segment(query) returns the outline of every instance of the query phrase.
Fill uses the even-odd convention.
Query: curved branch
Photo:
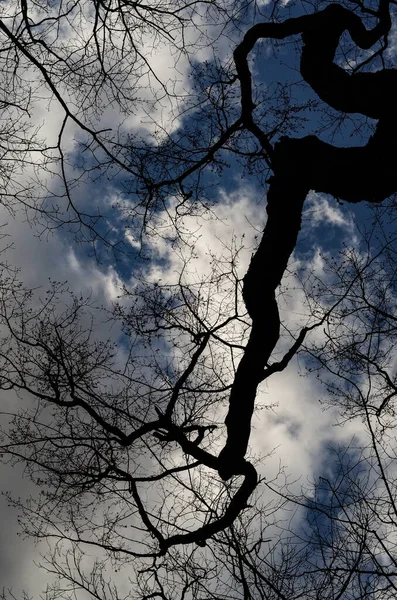
[[[223,516],[216,520],[201,527],[194,531],[183,534],[177,534],[166,539],[161,546],[164,554],[172,545],[194,543],[203,546],[205,545],[205,540],[230,526],[247,505],[247,501],[257,484],[258,480],[257,472],[252,464],[244,460],[239,474],[244,475],[244,480],[241,486],[231,500]]]
[[[289,19],[281,23],[261,23],[254,26],[248,31],[234,53],[234,58],[241,91],[242,123],[257,138],[261,145],[268,163],[273,168],[274,151],[267,136],[254,121],[252,112],[255,108],[252,98],[252,79],[248,63],[248,56],[258,40],[263,38],[282,39],[301,33],[304,43],[301,58],[301,74],[305,80],[319,96],[324,101],[337,110],[349,113],[359,112],[371,118],[379,119],[385,112],[385,99],[390,98],[388,114],[394,109],[394,96],[384,92],[397,87],[397,72],[391,69],[373,73],[357,73],[350,75],[342,68],[333,63],[336,50],[343,32],[348,31],[356,45],[362,49],[368,49],[388,33],[391,27],[391,20],[389,10],[389,0],[381,0],[378,14],[380,22],[371,30],[367,30],[358,15],[337,4],[330,5],[320,12]],[[373,80],[373,75],[377,75],[377,82]]]
[[[377,25],[371,30],[367,30],[358,16],[339,5],[333,4],[318,13],[288,20],[282,23],[263,23],[251,28],[235,51],[234,57],[241,88],[242,119],[245,127],[257,136],[271,158],[274,175],[271,179],[268,195],[268,218],[261,242],[244,279],[243,298],[252,322],[252,330],[246,347],[237,369],[230,396],[228,413],[225,422],[227,429],[227,441],[219,456],[219,475],[227,480],[241,469],[250,437],[251,421],[258,386],[263,377],[263,371],[279,339],[280,320],[275,292],[284,274],[289,259],[295,247],[300,227],[303,204],[310,189],[328,193],[351,202],[368,201],[379,202],[397,190],[397,174],[388,143],[397,131],[397,120],[389,109],[397,83],[397,71],[392,69],[371,73],[349,74],[332,62],[342,33],[347,30],[356,44],[362,48],[369,48],[390,30],[389,0],[380,0]],[[345,112],[356,112],[382,119],[375,134],[364,147],[338,148],[325,143],[312,135],[302,139],[282,138],[273,149],[253,120],[252,83],[247,57],[258,39],[266,37],[281,39],[298,33],[302,34],[304,45],[301,60],[301,73],[315,92],[331,106]]]

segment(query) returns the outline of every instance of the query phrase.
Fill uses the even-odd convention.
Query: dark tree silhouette
[[[220,475],[226,479],[237,473],[247,448],[257,386],[264,377],[269,359],[279,338],[280,322],[275,294],[296,244],[300,227],[304,200],[310,190],[331,194],[336,198],[355,203],[361,201],[380,202],[396,191],[397,181],[393,153],[389,151],[395,137],[397,123],[392,98],[397,82],[397,70],[389,69],[373,73],[359,73],[350,75],[333,62],[341,35],[347,30],[359,48],[371,48],[381,37],[387,37],[391,24],[388,1],[379,3],[378,25],[368,32],[359,17],[340,5],[332,4],[319,13],[285,21],[279,24],[258,24],[249,31],[234,53],[236,67],[241,86],[242,122],[258,139],[267,154],[274,174],[270,181],[267,210],[268,218],[262,239],[244,278],[243,298],[252,322],[251,334],[243,357],[239,365],[230,398],[230,407],[226,420],[228,440],[220,456]],[[265,135],[254,123],[251,78],[247,58],[257,40],[266,37],[281,39],[300,32],[304,43],[301,59],[301,74],[320,98],[332,107],[346,113],[358,113],[379,120],[375,133],[364,147],[339,148],[323,142],[314,135],[299,139],[284,137],[272,149]]]
[[[159,72],[153,58],[154,51],[176,52],[179,59],[190,61],[191,51],[200,51],[208,42],[206,29],[233,21],[234,5],[229,8],[215,2],[161,2],[161,6],[136,3],[132,1],[82,0],[72,3],[18,1],[3,3],[0,13],[1,71],[1,88],[0,99],[1,121],[0,135],[1,145],[1,201],[6,208],[26,207],[28,218],[38,221],[42,229],[55,230],[66,225],[78,242],[95,242],[116,245],[120,239],[108,239],[101,226],[103,208],[92,200],[88,207],[81,201],[80,192],[85,183],[95,184],[100,173],[107,181],[122,171],[130,177],[137,175],[129,158],[128,126],[123,126],[123,120],[139,113],[153,119],[163,99],[168,102],[170,111],[184,93],[176,84]],[[42,113],[44,107],[51,110],[52,131],[42,131],[44,123]],[[109,116],[114,109],[116,124]]]
[[[253,598],[246,574],[254,580],[260,597],[297,598],[304,592],[285,593],[292,572],[311,581],[309,549],[296,567],[293,553],[286,557],[283,581],[276,582],[277,549],[270,577],[261,571],[263,538],[252,542],[243,534],[262,517],[249,505],[259,479],[256,467],[246,458],[259,383],[285,369],[296,354],[304,351],[325,370],[351,351],[348,342],[340,353],[336,343],[313,348],[306,339],[311,330],[329,324],[331,313],[343,320],[353,284],[350,280],[331,301],[313,311],[313,320],[300,330],[281,359],[273,359],[282,330],[276,293],[298,240],[304,204],[311,189],[350,203],[381,203],[397,191],[397,176],[390,147],[394,142],[397,124],[393,96],[397,81],[397,69],[349,73],[334,60],[343,35],[349,34],[355,46],[383,56],[391,26],[390,1],[381,0],[376,10],[357,3],[352,11],[337,3],[311,14],[253,25],[235,50],[233,69],[213,64],[196,77],[201,88],[199,119],[195,120],[195,99],[191,101],[192,119],[182,130],[158,139],[156,144],[132,136],[116,139],[84,122],[84,111],[73,113],[61,94],[65,59],[54,54],[26,14],[26,5],[21,2],[22,27],[9,28],[3,23],[0,28],[15,52],[34,65],[66,113],[57,148],[63,167],[62,138],[65,124],[71,120],[90,136],[85,145],[105,170],[114,166],[127,172],[136,203],[127,206],[142,236],[172,193],[179,203],[175,212],[195,213],[206,167],[222,168],[222,153],[229,151],[268,174],[267,223],[242,285],[236,270],[239,248],[232,248],[227,258],[214,259],[212,274],[191,284],[183,279],[190,262],[186,258],[175,285],[146,281],[143,275],[115,308],[112,318],[124,327],[123,349],[119,350],[109,341],[95,338],[96,306],[56,285],[38,307],[31,303],[33,294],[22,289],[13,278],[0,289],[0,316],[3,327],[0,354],[0,387],[36,401],[13,418],[2,445],[4,455],[24,464],[32,480],[44,487],[43,496],[26,504],[15,501],[26,518],[26,532],[39,538],[45,537],[70,544],[65,566],[56,565],[57,547],[49,569],[97,598],[116,594],[101,575],[102,563],[97,563],[90,580],[84,575],[78,548],[85,545],[101,550],[119,560],[142,559],[142,597],[168,598],[158,564],[167,569],[167,584],[186,570],[180,598],[226,597],[198,583],[209,577],[208,557],[207,550],[220,559],[220,547],[229,549],[225,564],[242,586],[242,598]],[[257,118],[249,56],[259,39],[283,40],[302,35],[300,75],[326,107],[345,114],[356,113],[377,121],[376,130],[364,146],[335,147],[312,134],[301,138],[286,134],[294,113],[288,102],[276,126],[265,129]],[[95,3],[93,35],[82,56],[93,46],[101,67],[99,87],[91,90],[94,96],[106,88],[110,77],[98,39],[98,30],[119,58],[136,46],[125,21],[127,10],[137,11],[137,19],[166,37],[168,23],[185,25],[184,7],[151,8],[125,1],[112,8],[104,2]],[[311,509],[333,521],[338,495],[330,482],[332,502],[314,502]],[[339,544],[331,548],[339,559],[338,586],[332,598],[341,598],[346,589]],[[228,401],[226,443],[219,433],[218,406]],[[76,212],[77,223],[97,235],[95,218]],[[387,473],[379,477],[387,493],[386,511],[394,507]],[[356,342],[354,349],[355,363],[373,364]],[[380,373],[393,396],[396,385],[385,376],[381,360],[373,361]],[[375,432],[370,443],[375,454],[374,471],[382,465]],[[325,588],[327,578],[320,560],[313,578]],[[114,41],[120,22],[125,36],[121,50]],[[389,324],[394,322],[394,308],[382,307],[383,316]],[[48,68],[35,54],[38,48],[53,61]],[[73,206],[67,175],[62,171],[66,197]],[[183,546],[192,545],[199,559],[187,557]],[[321,556],[321,524],[313,520]],[[277,491],[281,504],[291,499],[286,489]],[[356,567],[356,553],[349,556],[349,577]],[[363,304],[372,310],[372,294],[362,294]],[[122,81],[113,96],[123,104]],[[307,507],[308,499],[294,497],[293,504]],[[358,12],[371,17],[372,27],[367,28]],[[74,87],[81,81],[79,65],[75,66]],[[377,407],[380,414],[388,404],[388,394]],[[136,49],[140,67],[150,68]],[[89,175],[99,167],[95,161],[86,168]],[[371,507],[371,523],[376,521],[375,499]],[[362,518],[368,507],[361,492]],[[188,5],[187,16],[194,14],[196,4]],[[355,520],[350,512],[346,522],[354,528]],[[179,360],[169,360],[163,345]],[[317,300],[313,290],[307,303]],[[130,62],[128,76],[136,72]],[[236,81],[240,95],[236,102]]]

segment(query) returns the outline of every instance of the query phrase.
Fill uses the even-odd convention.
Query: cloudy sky
[[[114,100],[106,101],[111,95],[108,89],[101,90],[103,110],[96,113],[90,104],[93,98],[84,98],[85,82],[79,91],[77,77],[67,97],[67,85],[61,85],[64,95],[57,99],[44,83],[40,69],[27,63],[22,76],[35,87],[35,96],[29,109],[28,121],[48,147],[56,148],[65,115],[63,100],[75,106],[78,120],[82,122],[85,109],[89,126],[123,135],[130,132],[163,137],[179,131],[182,121],[178,113],[193,90],[192,67],[213,60],[213,51],[202,34],[205,17],[197,13],[198,27],[188,26],[185,32],[187,44],[196,44],[193,56],[178,53],[179,40],[175,34],[173,43],[167,43],[167,37],[146,27],[138,46],[147,53],[139,67],[140,85],[133,101],[128,97],[134,92],[129,90],[121,107]],[[286,371],[275,375],[262,384],[258,400],[261,408],[254,417],[251,440],[252,454],[268,456],[265,462],[267,479],[273,479],[282,465],[295,481],[304,483],[321,474],[326,449],[331,442],[348,442],[353,435],[361,436],[359,423],[351,422],[342,429],[335,427],[336,415],[334,410],[324,410],[319,401],[325,391],[314,377],[302,377],[302,370],[294,360]],[[93,255],[90,245],[77,245],[68,227],[46,232],[31,212],[9,211],[6,202],[0,208],[0,223],[6,236],[2,241],[4,248],[2,263],[18,267],[20,279],[26,287],[35,289],[34,302],[38,304],[49,281],[68,282],[69,288],[78,294],[89,295],[95,303],[110,308],[117,299],[123,285],[132,285],[135,259],[122,254],[116,261],[111,252],[99,248],[100,262]],[[182,223],[186,231],[194,231],[195,246],[194,271],[203,275],[211,269],[210,253],[221,255],[234,244],[241,244],[238,267],[239,276],[243,277],[266,219],[264,195],[253,177],[242,178],[237,165],[233,162],[224,179],[219,178],[212,193],[216,202],[205,219],[188,215]],[[304,296],[294,275],[297,270],[323,274],[323,256],[334,253],[345,244],[356,243],[356,219],[365,219],[363,211],[340,205],[328,198],[312,194],[306,203],[304,224],[298,248],[291,260],[292,267],[282,286],[290,290],[283,301],[283,319],[292,325],[304,322],[307,309]],[[17,598],[23,588],[34,597],[46,586],[46,576],[37,567],[43,547],[18,537],[18,516],[3,497],[1,501],[0,556],[0,587],[13,588]],[[120,170],[114,178],[83,178],[80,185],[73,186],[72,197],[80,208],[105,211],[122,199],[125,181],[129,176]],[[154,280],[161,276],[162,283],[173,283],[182,269],[180,254],[160,236],[147,239],[147,249],[162,260],[145,266],[147,278]],[[80,156],[80,142],[86,138],[78,122],[68,119],[62,135],[61,147],[64,154],[70,157],[70,171],[86,159],[88,152]],[[40,160],[33,155],[32,163],[15,175],[20,185],[32,186],[35,179],[62,193],[57,162],[51,165],[51,175],[36,168]],[[221,27],[212,22],[205,26],[206,35],[216,40],[217,59],[228,65],[233,47],[233,36],[222,36]],[[3,466],[1,489],[25,496],[30,485],[20,469]],[[260,56],[264,83],[277,72],[277,64],[264,51]],[[73,28],[66,19],[56,42],[61,50],[73,36]],[[7,27],[13,28],[10,16],[16,4],[4,2],[0,15]],[[109,210],[106,225],[121,233],[125,224]],[[1,392],[2,411],[11,411],[16,401],[12,394]],[[117,338],[120,332],[103,325],[103,331],[96,331],[98,336],[111,335]],[[135,251],[139,242],[127,231],[126,246]],[[295,57],[283,49],[281,62],[291,61],[291,68],[296,65]],[[86,10],[84,25],[87,34],[90,19],[88,3],[82,2]],[[129,80],[120,68],[116,73],[125,87]],[[160,211],[156,217],[163,225],[169,216]],[[280,66],[280,77],[291,76],[291,72]],[[165,89],[172,92],[171,100],[163,93]],[[150,60],[150,70],[144,64]]]
[[[281,463],[292,477],[304,483],[322,471],[322,449],[332,442],[349,440],[358,431],[353,424],[343,429],[335,428],[335,416],[332,410],[324,411],[318,401],[325,390],[311,378],[300,376],[295,361],[285,373],[277,374],[262,385],[258,402],[265,407],[254,416],[251,446],[255,454],[270,455],[264,466],[267,479],[276,478]],[[26,223],[9,220],[8,230],[15,241],[14,247],[7,251],[7,261],[20,265],[22,279],[26,286],[47,288],[49,279],[68,282],[71,289],[92,295],[92,299],[108,306],[115,300],[123,282],[113,267],[103,267],[80,253],[59,232],[43,240],[35,236],[35,230]],[[218,219],[199,224],[196,219],[191,225],[199,232],[194,269],[201,273],[209,272],[209,250],[222,252],[224,243],[231,243],[234,237],[244,236],[245,249],[240,258],[241,275],[247,267],[257,231],[263,224],[263,214],[253,198],[253,190],[241,188],[230,196],[221,192],[216,212]],[[22,587],[34,595],[43,589],[43,577],[35,566],[41,547],[34,546],[32,542],[17,537],[18,526],[16,510],[8,508],[4,498],[2,504],[3,525],[0,536],[2,581],[3,585],[20,591]],[[313,229],[326,224],[339,239],[350,240],[353,226],[349,213],[331,205],[325,198],[317,198],[320,206],[313,221]],[[16,495],[25,495],[30,486],[29,480],[22,477],[21,469],[3,467],[4,488],[11,490]],[[162,272],[163,281],[173,281],[181,266],[178,256],[169,248],[167,270]],[[291,320],[305,312],[303,295],[297,292],[285,312]],[[321,272],[322,265],[314,246],[311,263]],[[16,399],[3,394],[3,403],[10,411]],[[168,249],[160,248],[162,255]],[[308,230],[306,235],[311,235],[314,231]]]

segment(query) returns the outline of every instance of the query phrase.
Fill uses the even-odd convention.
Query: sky
[[[85,137],[78,123],[68,119],[63,133],[62,150],[68,158],[70,172],[76,179],[71,196],[80,208],[95,211],[98,206],[106,215],[105,227],[116,237],[127,232],[125,246],[129,253],[115,255],[97,241],[94,254],[90,244],[78,244],[66,226],[46,231],[31,211],[26,215],[23,210],[9,211],[6,202],[0,206],[0,223],[4,231],[2,262],[18,268],[18,277],[26,288],[34,289],[33,304],[39,306],[50,281],[64,282],[76,294],[89,295],[93,302],[108,309],[120,298],[122,287],[133,287],[136,270],[142,268],[148,281],[174,284],[182,270],[181,252],[168,242],[169,216],[160,206],[154,216],[155,234],[146,240],[145,251],[154,259],[150,262],[140,261],[137,253],[139,242],[133,229],[111,207],[120,202],[134,202],[124,191],[129,189],[129,175],[116,168],[116,175],[83,177],[79,180],[79,166],[96,165],[88,150],[82,153],[81,142]],[[137,91],[126,88],[134,73],[126,73],[123,63],[114,71],[127,92],[121,106],[111,99],[111,90],[105,86],[100,92],[102,111],[96,113],[85,91],[90,82],[73,81],[74,89],[67,91],[67,84],[59,84],[65,95],[56,100],[40,78],[39,69],[27,66],[23,76],[35,89],[36,100],[32,101],[28,117],[30,124],[50,148],[56,145],[64,117],[63,98],[75,107],[79,120],[85,114],[90,125],[111,130],[123,140],[130,132],[149,140],[155,134],[159,140],[178,134],[184,121],[177,111],[183,109],[194,90],[193,68],[213,60],[214,52],[199,31],[204,29],[209,38],[216,39],[216,58],[228,65],[235,42],[246,28],[245,24],[231,35],[225,35],[220,24],[205,22],[205,16],[197,12],[198,28],[188,26],[185,33],[187,42],[199,45],[190,57],[178,52],[178,32],[172,41],[146,27],[139,42],[152,71],[141,65],[138,79],[142,84]],[[261,468],[268,481],[276,478],[282,464],[283,473],[289,473],[295,492],[324,472],[324,461],[330,446],[344,444],[363,435],[362,424],[353,420],[341,428],[335,426],[338,418],[336,408],[325,409],[319,401],[325,394],[324,387],[315,377],[305,376],[303,365],[294,360],[286,371],[275,375],[261,385],[257,401],[259,409],[253,418],[250,450],[253,455],[266,457]],[[219,178],[214,172],[207,174],[208,181],[215,182],[210,194],[213,204],[204,218],[198,213],[182,218],[182,230],[194,233],[194,257],[183,275],[189,283],[211,271],[211,255],[227,256],[231,246],[241,247],[237,267],[239,276],[243,277],[266,220],[264,193],[254,177],[244,176],[238,162],[231,158],[231,164]],[[289,271],[282,283],[285,294],[280,300],[283,319],[294,327],[305,322],[308,306],[297,273],[303,278],[309,272],[326,279],[325,259],[348,245],[358,245],[357,219],[362,224],[368,216],[363,208],[341,205],[330,198],[312,193],[306,202],[302,229],[297,249],[291,259]],[[52,578],[38,568],[44,547],[17,535],[20,530],[17,514],[4,497],[0,500],[2,525],[0,529],[0,588],[12,589],[17,598],[24,590],[35,599]],[[264,81],[264,90],[270,90],[272,79],[294,77],[296,62],[292,51],[283,49],[275,61],[261,46],[255,55],[253,69]],[[33,153],[33,161],[15,176],[19,183],[30,188],[36,178],[49,190],[62,192],[57,163],[51,165],[51,175],[39,169],[40,159]],[[3,465],[1,489],[23,496],[34,489],[21,469]],[[104,319],[99,320],[94,335],[99,339],[111,338],[118,342],[121,336],[120,325],[112,326]],[[24,401],[5,391],[1,393],[2,411],[7,412]],[[74,36],[66,18],[57,41],[60,50]],[[8,25],[7,13],[14,3],[5,2],[0,16]],[[175,95],[170,101],[164,93],[164,86]],[[303,127],[316,126],[317,115]],[[180,249],[188,253],[188,246],[181,242]],[[170,214],[175,207],[172,199],[168,206]],[[87,11],[89,3],[80,3]]]

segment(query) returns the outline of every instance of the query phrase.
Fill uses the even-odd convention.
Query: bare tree
[[[30,292],[7,280],[1,291],[0,387],[18,394],[23,409],[7,421],[2,445],[5,459],[22,464],[41,490],[37,497],[17,504],[24,515],[27,534],[53,541],[54,554],[46,566],[67,582],[67,590],[53,589],[54,596],[85,590],[97,598],[121,597],[104,573],[108,557],[121,568],[140,558],[135,583],[142,598],[231,598],[240,598],[369,597],[379,590],[385,599],[394,585],[393,541],[394,503],[393,446],[385,433],[392,425],[395,378],[390,372],[394,343],[393,273],[390,242],[382,245],[382,267],[369,251],[364,259],[347,251],[342,270],[337,266],[331,289],[304,284],[312,314],[282,353],[275,354],[282,337],[277,291],[297,242],[304,204],[310,190],[331,195],[339,201],[381,203],[397,191],[396,172],[389,146],[395,135],[394,89],[397,71],[384,64],[394,2],[382,0],[376,6],[332,4],[304,13],[299,5],[292,5],[290,18],[282,19],[277,4],[265,20],[248,29],[234,53],[234,60],[194,66],[195,86],[182,108],[190,116],[171,132],[159,128],[150,140],[97,129],[102,98],[128,111],[143,80],[167,95],[170,91],[153,70],[139,38],[148,31],[154,40],[170,37],[176,49],[187,36],[186,19],[196,20],[200,4],[146,7],[132,2],[36,6],[32,15],[23,1],[0,25],[9,45],[6,52],[17,61],[17,75],[34,67],[64,113],[59,135],[55,150],[66,197],[75,215],[71,220],[103,238],[95,216],[75,208],[71,191],[80,178],[115,168],[129,174],[123,217],[137,236],[156,232],[161,208],[174,228],[171,242],[192,254],[183,259],[176,283],[164,284],[140,274],[111,314],[55,285],[37,307]],[[261,478],[247,453],[258,386],[273,374],[285,370],[298,351],[304,353],[313,369],[320,366],[330,392],[337,397],[344,418],[362,417],[369,437],[352,466],[338,451],[339,470],[316,487],[317,499],[292,496],[287,485],[265,484],[275,498],[264,508],[254,494]],[[209,210],[211,178],[207,170],[221,170],[230,154],[267,182],[267,223],[243,280],[237,271],[239,246],[214,259],[210,276],[191,276],[195,240],[180,228],[183,216]],[[293,40],[300,52],[300,76],[316,95],[315,101],[305,98],[295,110],[289,85],[269,90],[258,108],[248,57],[259,40]],[[292,137],[305,110],[324,106],[328,115],[357,113],[378,122],[363,146],[335,147],[317,135]],[[81,144],[91,157],[76,178],[70,178],[62,139],[70,121],[88,136]],[[268,539],[277,535],[284,503],[309,511],[308,527],[299,533],[292,522],[287,536],[268,548]],[[96,324],[104,319],[123,324],[119,347],[95,334]],[[372,52],[350,72],[334,60],[339,47],[358,63],[360,49]],[[77,48],[64,45],[60,24],[64,21],[76,36],[91,24]],[[228,24],[243,26],[244,6],[225,13]],[[93,548],[100,558],[87,568],[83,548]],[[227,405],[226,439],[220,427],[220,409]],[[209,3],[209,15],[216,19],[227,9]],[[200,24],[195,30],[193,48],[206,39]],[[64,221],[60,210],[47,211],[55,226]],[[321,329],[326,337],[310,344],[309,332]],[[355,47],[349,55],[346,33]],[[360,480],[359,465],[363,465],[365,480]]]
[[[2,124],[1,129],[2,203],[10,208],[21,204],[27,207],[29,218],[42,217],[42,226],[53,230],[66,223],[79,241],[101,240],[114,245],[119,239],[107,238],[100,201],[83,202],[81,190],[98,181],[111,181],[121,173],[130,176],[139,176],[130,160],[131,133],[144,129],[143,139],[146,146],[153,143],[156,128],[173,128],[172,120],[187,94],[180,74],[199,52],[215,43],[221,32],[244,13],[244,7],[211,2],[140,4],[127,0],[117,1],[39,2],[23,0],[2,3],[0,18],[2,89],[0,103]],[[165,77],[154,58],[166,54],[175,64],[175,73]],[[161,112],[167,108],[167,118],[161,123]]]

